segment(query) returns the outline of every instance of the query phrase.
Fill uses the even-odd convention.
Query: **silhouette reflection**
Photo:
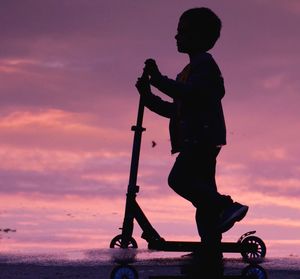
[[[216,279],[221,278],[228,279],[233,278],[258,279],[267,279],[268,277],[267,271],[261,266],[257,264],[251,264],[242,269],[238,274],[221,274],[215,271],[220,267],[223,271],[223,267],[211,266],[205,266],[189,264],[184,265],[180,266],[180,270],[181,274],[179,276],[175,271],[171,273],[167,274],[164,271],[162,275],[154,270],[154,266],[151,272],[156,274],[150,275],[146,273],[139,265],[135,267],[131,265],[122,264],[115,266],[111,273],[110,279],[181,279],[192,279],[209,278]]]

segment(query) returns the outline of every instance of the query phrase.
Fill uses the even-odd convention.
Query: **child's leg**
[[[184,198],[190,201],[197,208],[202,208],[204,214],[198,212],[198,216],[205,214],[214,215],[213,210],[217,210],[219,219],[218,230],[224,232],[228,230],[237,222],[243,219],[247,213],[248,207],[238,203],[234,203],[230,196],[220,195],[217,191],[215,179],[216,158],[220,150],[219,148],[208,146],[203,146],[195,148],[187,148],[179,154],[173,167],[169,175],[168,182],[170,187],[177,193]],[[196,218],[200,236],[201,234],[201,217]],[[213,205],[212,209],[208,208],[209,205]],[[208,206],[203,206],[208,201]]]
[[[193,203],[196,208],[203,201],[207,201],[208,198],[214,205],[221,207],[232,202],[231,197],[221,195],[217,192],[217,188],[215,180],[216,158],[221,148],[219,148],[208,146],[202,146],[199,148],[187,148],[179,154],[173,167],[169,175],[168,182],[169,186],[178,194]]]
[[[233,203],[229,196],[223,196],[218,193],[215,180],[216,158],[220,150],[220,148],[209,146],[196,147],[186,149],[179,154],[169,176],[168,181],[171,188],[178,194],[191,202],[197,208],[196,219],[198,231],[202,241],[209,243],[210,247],[214,243],[219,243],[221,240],[221,235],[218,229],[218,225],[220,213],[225,204]]]
[[[232,202],[230,197],[220,195],[217,191],[215,179],[216,158],[220,149],[213,147],[204,147],[199,148],[187,149],[179,154],[173,167],[170,173],[168,181],[171,188],[180,195],[190,201],[196,208],[196,223],[203,247],[202,251],[196,251],[195,256],[196,260],[208,267],[213,266],[214,270],[222,272],[222,268],[217,269],[217,266],[222,267],[222,260],[221,243],[222,235],[218,228],[219,222],[219,217],[222,205],[226,199],[228,203]]]

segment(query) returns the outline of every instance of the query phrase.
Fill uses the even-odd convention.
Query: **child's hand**
[[[153,59],[147,59],[145,62],[144,72],[146,72],[150,77],[155,79],[156,78],[160,77],[161,75],[160,71],[159,70],[155,60]]]
[[[145,74],[145,70],[143,74],[140,78],[137,79],[136,85],[135,85],[138,91],[141,96],[147,94],[151,93],[150,85],[148,76]]]

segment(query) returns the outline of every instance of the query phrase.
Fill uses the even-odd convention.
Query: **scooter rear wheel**
[[[119,266],[115,268],[114,268],[112,272],[111,273],[111,279],[138,279],[138,274],[136,270],[133,267],[129,266]]]
[[[131,237],[126,244],[124,240],[123,241],[123,237],[122,234],[118,235],[112,239],[110,244],[110,248],[137,248],[138,246],[136,240],[132,237]]]

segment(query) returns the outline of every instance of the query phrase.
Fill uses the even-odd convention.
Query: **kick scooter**
[[[202,246],[201,242],[177,241],[167,241],[159,235],[159,234],[152,226],[136,200],[137,193],[139,192],[139,186],[136,185],[137,181],[138,170],[140,153],[142,134],[146,129],[142,127],[144,111],[144,106],[142,97],[140,96],[137,118],[136,125],[132,126],[131,129],[134,133],[130,171],[128,188],[127,188],[125,212],[121,233],[113,238],[110,244],[110,248],[137,248],[137,241],[132,237],[134,225],[134,220],[136,220],[143,232],[141,237],[147,241],[149,249],[164,251],[183,251],[192,252],[198,250]],[[258,260],[264,258],[266,254],[266,247],[263,241],[258,237],[254,235],[256,231],[251,231],[242,235],[237,242],[222,242],[221,245],[222,252],[241,253],[244,260]],[[142,78],[149,78],[144,73]]]

